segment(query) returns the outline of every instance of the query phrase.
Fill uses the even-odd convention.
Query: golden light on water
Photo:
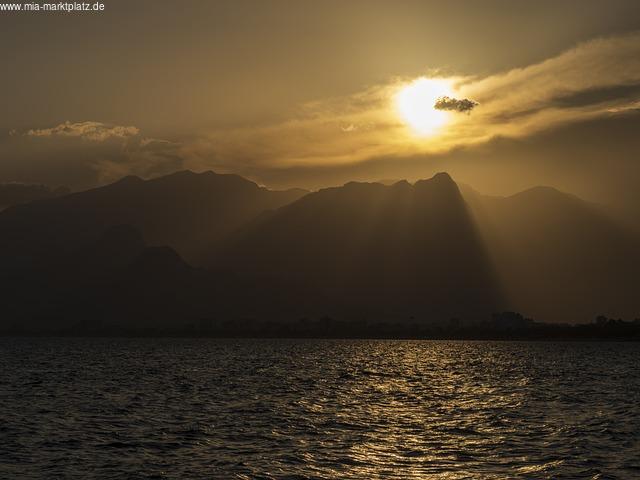
[[[440,128],[446,124],[449,118],[449,113],[435,108],[436,101],[442,96],[454,96],[449,82],[443,79],[433,79],[422,77],[401,88],[394,98],[398,112],[403,121],[411,128],[416,135],[423,136],[430,136],[435,134]]]

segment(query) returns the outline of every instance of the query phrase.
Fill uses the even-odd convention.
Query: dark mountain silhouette
[[[0,274],[0,285],[2,289],[5,308],[9,309],[8,320],[33,327],[44,328],[50,323],[63,327],[75,311],[84,316],[93,316],[92,310],[99,310],[105,306],[97,303],[91,309],[86,303],[86,292],[95,284],[123,269],[143,252],[146,247],[140,235],[132,226],[115,226],[110,228],[97,240],[82,245],[72,252],[59,251],[57,255],[48,255],[17,268],[4,268]]]
[[[170,245],[191,262],[197,263],[204,247],[210,248],[227,235],[265,210],[278,208],[299,198],[307,192],[301,190],[271,191],[236,175],[220,175],[209,171],[199,174],[184,171],[147,181],[135,177],[127,177],[110,185],[53,199],[17,206],[0,213],[0,251],[13,252],[14,258],[26,261],[50,254],[57,256],[60,251],[72,252],[81,245],[99,238],[110,226],[126,224],[135,227],[149,245]]]
[[[210,264],[230,270],[264,285],[278,285],[278,289],[268,303],[279,302],[298,316],[325,312],[336,315],[387,318],[467,316],[486,314],[501,306],[500,293],[487,255],[457,186],[447,174],[442,173],[411,186],[406,180],[390,186],[374,183],[353,183],[312,193],[264,218],[238,234],[229,248],[222,250]],[[265,309],[257,304],[258,311]]]
[[[3,270],[0,275],[4,307],[2,328],[29,333],[71,331],[78,332],[117,328],[126,332],[145,330],[179,329],[199,318],[210,317],[228,312],[225,302],[231,299],[230,283],[222,276],[190,266],[171,247],[148,247],[133,227],[123,225],[109,228],[101,237],[80,247],[74,252],[61,255],[20,270]]]
[[[37,200],[55,197],[65,195],[70,193],[69,189],[65,187],[60,187],[53,189],[43,185],[33,185],[17,183],[8,183],[4,184],[0,184],[0,211],[14,205],[28,203]]]
[[[463,189],[465,198],[472,210],[485,240],[490,249],[493,261],[514,307],[532,316],[550,321],[574,322],[592,318],[599,312],[605,312],[618,316],[634,318],[640,311],[640,239],[634,231],[611,219],[603,208],[549,187],[536,187],[509,197],[493,197],[481,195],[467,187]]]
[[[541,336],[548,331],[527,319],[562,322],[589,321],[599,313],[637,319],[640,308],[638,274],[640,264],[637,235],[610,219],[599,207],[553,189],[540,187],[506,198],[483,196],[464,186],[463,193],[446,173],[411,184],[352,183],[304,195],[303,191],[271,192],[237,176],[181,172],[147,182],[131,176],[106,187],[9,208],[0,214],[0,253],[1,331],[23,333],[163,333],[214,332],[231,335],[311,335],[388,336],[446,336],[448,331],[482,337],[482,329],[520,331],[534,328]],[[522,311],[526,318],[509,311]]]
[[[105,307],[98,317],[104,326],[132,329],[182,329],[201,318],[210,318],[229,313],[226,302],[229,298],[228,289],[230,285],[224,278],[207,271],[190,266],[171,247],[147,247],[125,267],[103,278],[101,282],[91,288],[90,294],[94,301]]]

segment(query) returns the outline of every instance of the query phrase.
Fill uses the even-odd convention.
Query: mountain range
[[[272,191],[238,176],[184,171],[150,180],[130,176],[107,186],[13,206],[0,213],[0,280],[4,309],[0,331],[57,331],[83,325],[88,329],[114,325],[126,329],[178,328],[202,321],[240,322],[252,319],[287,321],[328,316],[346,321],[434,322],[452,319],[480,319],[508,309],[551,322],[585,322],[602,313],[627,317],[640,313],[639,286],[640,256],[638,235],[611,219],[602,208],[551,188],[539,187],[508,197],[487,197],[464,185],[458,186],[446,172],[419,182],[357,183],[311,192],[302,190]]]

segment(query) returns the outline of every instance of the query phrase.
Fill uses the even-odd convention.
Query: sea
[[[61,338],[0,338],[0,479],[151,479],[640,479],[640,343],[436,341],[372,340]]]

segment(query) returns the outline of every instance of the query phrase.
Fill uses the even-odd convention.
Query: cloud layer
[[[112,138],[123,139],[135,136],[139,134],[139,129],[132,126],[117,126],[107,125],[103,123],[92,121],[73,123],[67,121],[52,128],[38,129],[30,129],[25,135],[39,137],[53,137],[57,136],[66,137],[77,137],[92,141],[101,142]]]
[[[196,168],[204,168],[208,165],[248,171],[257,168],[285,168],[298,166],[341,165],[379,157],[439,153],[466,146],[480,144],[499,137],[518,138],[571,123],[618,115],[637,109],[640,80],[640,32],[592,40],[539,63],[485,77],[454,77],[444,78],[453,86],[453,96],[438,99],[435,108],[449,113],[473,111],[473,115],[451,115],[446,124],[436,135],[426,138],[417,138],[399,117],[393,98],[402,87],[416,79],[400,78],[346,97],[332,98],[304,104],[285,121],[261,126],[215,131],[203,134],[182,149],[186,162]]]
[[[65,177],[69,178],[69,185],[75,188],[79,188],[111,182],[127,175],[136,175],[147,177],[165,174],[182,168],[183,161],[179,151],[182,144],[161,139],[144,137],[138,127],[113,125],[95,121],[66,122],[51,127],[22,130],[12,129],[4,140],[0,139],[0,154],[8,160],[0,165],[0,179],[16,179],[46,183],[66,183]],[[63,171],[54,174],[55,169]]]
[[[64,159],[65,168],[77,168],[87,173],[86,178],[101,183],[129,174],[145,176],[157,175],[181,168],[235,172],[255,178],[262,172],[293,168],[346,166],[379,158],[397,158],[421,155],[438,155],[455,149],[484,144],[495,138],[520,138],[574,123],[629,115],[640,110],[640,32],[592,40],[538,63],[484,77],[437,77],[451,85],[451,95],[437,99],[434,108],[448,116],[445,124],[429,137],[417,137],[402,120],[394,100],[398,92],[416,78],[396,78],[343,97],[327,98],[303,104],[280,120],[234,128],[223,128],[197,132],[176,142],[145,137],[138,127],[113,125],[94,121],[66,122],[47,128],[12,130],[4,139],[4,157],[13,159],[14,172],[31,162],[44,165],[44,157],[51,164],[57,158]],[[5,169],[0,168],[0,176],[9,177],[12,171]]]

